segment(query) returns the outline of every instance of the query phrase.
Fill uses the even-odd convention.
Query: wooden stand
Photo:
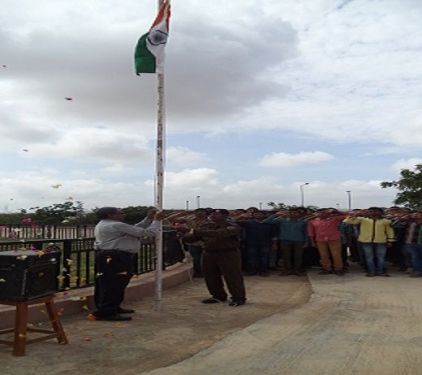
[[[10,329],[0,330],[0,335],[14,332],[14,341],[0,340],[0,344],[5,344],[13,347],[13,355],[18,356],[25,356],[26,343],[27,344],[48,340],[53,338],[57,338],[59,344],[68,344],[68,341],[60,321],[54,302],[54,295],[50,295],[41,298],[33,299],[26,301],[0,301],[0,304],[16,306],[15,321],[15,327]],[[43,329],[29,327],[27,326],[28,314],[28,305],[41,304],[44,303],[51,323],[54,331]],[[27,340],[26,336],[27,332],[34,332],[43,333],[44,335],[35,339]]]

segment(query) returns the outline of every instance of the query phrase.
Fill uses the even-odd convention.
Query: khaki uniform
[[[210,293],[213,297],[223,301],[227,299],[227,294],[224,288],[223,278],[234,302],[244,302],[246,299],[245,290],[241,268],[241,259],[239,247],[241,230],[239,226],[228,222],[217,224],[213,222],[205,222],[189,234],[184,237],[184,242],[189,243],[198,241],[202,241],[204,250],[203,259],[203,271],[207,287]]]

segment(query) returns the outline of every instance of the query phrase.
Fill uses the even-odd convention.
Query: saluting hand
[[[154,220],[156,220],[160,221],[164,219],[165,217],[165,215],[163,211],[157,211],[154,216]]]

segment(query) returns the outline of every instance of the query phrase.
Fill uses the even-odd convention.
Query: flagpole
[[[164,73],[157,73],[157,80],[158,85],[157,90],[158,95],[157,108],[157,130],[156,153],[156,173],[155,204],[157,209],[161,211],[163,208],[164,173],[165,145],[165,81]],[[155,311],[161,311],[162,289],[163,252],[163,226],[161,220],[156,238],[156,267],[155,290]],[[165,0],[158,0],[158,11],[164,1]]]

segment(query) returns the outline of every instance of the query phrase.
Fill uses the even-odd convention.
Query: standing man
[[[401,219],[401,223],[403,223],[405,228],[404,243],[404,248],[408,253],[410,255],[412,267],[412,272],[409,277],[422,277],[422,213],[415,212],[405,216]]]
[[[203,271],[207,287],[212,297],[203,300],[202,303],[209,304],[215,304],[227,301],[227,293],[224,287],[223,278],[231,295],[231,301],[229,305],[235,307],[245,304],[246,299],[245,290],[241,268],[241,259],[239,247],[240,235],[240,227],[233,223],[227,221],[229,213],[226,209],[216,209],[211,213],[210,218],[211,222],[205,223],[194,229],[191,229],[183,238],[184,242],[189,243],[198,241],[202,241],[204,250],[203,257]]]
[[[187,245],[188,250],[192,257],[193,263],[193,277],[203,277],[202,263],[203,247],[203,241],[197,241]],[[199,208],[193,211],[194,217],[192,220],[188,221],[188,228],[193,229],[198,228],[202,226],[206,223],[210,223],[206,210],[203,208]]]
[[[339,229],[339,225],[345,217],[335,209],[329,208],[331,209],[321,209],[318,213],[318,217],[315,219],[310,221],[308,225],[308,234],[311,240],[312,245],[317,247],[320,255],[322,269],[318,274],[329,274],[333,272],[340,277],[344,275],[342,255],[341,252],[341,235]]]
[[[125,289],[133,275],[134,257],[140,246],[140,238],[144,236],[155,236],[158,232],[159,226],[159,222],[162,218],[162,213],[155,213],[154,218],[149,226],[145,228],[130,225],[122,222],[125,214],[119,209],[115,207],[102,207],[95,212],[100,221],[95,228],[95,247],[96,251],[95,260],[97,276],[95,281],[94,300],[95,298],[96,311],[92,314],[96,320],[119,321],[124,321],[131,320],[131,317],[119,315],[122,314],[134,313],[134,311],[125,309],[120,306],[124,298]]]
[[[272,245],[272,240],[275,234],[275,227],[273,224],[264,222],[265,214],[261,211],[253,211],[250,215],[252,216],[247,220],[240,220],[236,223],[244,229],[244,238],[246,250],[247,260],[246,268],[248,277],[258,274],[260,276],[269,276],[269,258]]]
[[[365,257],[368,273],[365,275],[369,277],[378,276],[390,276],[385,269],[386,248],[394,241],[394,232],[390,220],[383,218],[383,209],[376,207],[370,207],[364,216],[350,216],[345,219],[344,222],[350,224],[356,224],[360,226],[360,232],[358,240],[362,245]]]
[[[305,243],[307,239],[307,222],[305,219],[306,209],[302,207],[290,207],[287,216],[283,213],[280,217],[278,214],[272,216],[265,221],[267,222],[277,224],[279,231],[279,238],[283,263],[283,269],[281,273],[282,276],[292,275],[296,275],[298,276],[303,274],[303,254]]]

